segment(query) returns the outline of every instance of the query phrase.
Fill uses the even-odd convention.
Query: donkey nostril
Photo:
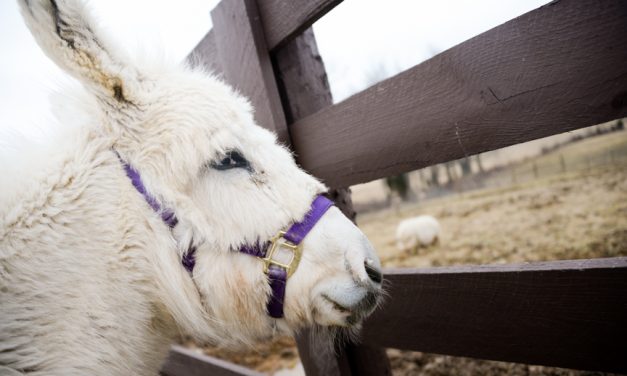
[[[366,272],[368,276],[373,282],[381,284],[382,280],[382,275],[381,271],[376,268],[373,264],[372,260],[368,259],[364,262]]]

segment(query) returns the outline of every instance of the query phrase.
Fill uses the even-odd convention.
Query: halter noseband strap
[[[297,269],[302,253],[301,242],[312,229],[328,209],[333,206],[333,202],[323,196],[319,195],[312,202],[310,210],[301,222],[293,223],[287,231],[282,231],[267,242],[241,246],[238,252],[261,258],[264,264],[264,271],[268,277],[272,293],[267,305],[267,313],[274,318],[282,318],[286,284],[287,280]],[[171,228],[175,227],[178,221],[173,211],[162,207],[156,199],[148,193],[144,185],[139,172],[123,160],[116,151],[118,157],[123,165],[126,173],[135,188],[144,198],[154,211],[158,213],[166,224]],[[181,262],[188,272],[192,273],[195,265],[195,247],[191,246],[182,258]]]
[[[287,280],[296,270],[300,261],[302,253],[301,242],[331,206],[333,206],[333,202],[319,194],[313,201],[310,209],[302,221],[292,224],[287,231],[281,231],[268,242],[262,245],[258,244],[252,247],[244,245],[239,250],[239,252],[262,258],[264,265],[264,271],[268,276],[272,292],[270,299],[267,304],[267,313],[274,318],[282,318],[285,293],[285,287]]]

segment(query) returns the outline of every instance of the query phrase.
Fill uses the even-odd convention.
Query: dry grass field
[[[385,267],[423,267],[468,264],[507,263],[564,259],[571,259],[627,255],[627,163],[562,174],[505,189],[481,191],[453,197],[449,197],[403,207],[398,211],[387,211],[363,215],[357,222],[376,247]],[[422,214],[429,214],[437,217],[443,227],[439,244],[412,252],[401,251],[396,248],[394,235],[396,226],[401,219]]]
[[[627,255],[627,132],[615,132],[569,144],[550,153],[527,159],[488,177],[498,188],[483,189],[364,214],[358,216],[358,223],[377,249],[384,267],[423,267],[468,264],[514,263],[549,260],[623,256]],[[394,375],[599,375],[594,373],[508,363],[477,360],[394,350],[388,350]],[[294,366],[298,360],[293,340],[280,339],[272,344],[264,344],[245,354],[232,354],[207,348],[208,353],[269,373]],[[443,229],[439,244],[409,252],[396,249],[394,233],[400,219],[427,213],[438,218]]]
[[[398,209],[362,215],[357,222],[379,251],[384,267],[422,267],[469,264],[515,263],[550,260],[627,256],[627,131],[588,139],[568,146],[553,153],[529,160],[517,166],[520,171],[530,171],[533,164],[547,176],[498,189],[488,189],[405,206]],[[387,350],[395,375],[600,375],[596,373],[518,364],[478,360],[394,350]],[[440,220],[442,232],[439,244],[411,252],[396,250],[394,235],[397,224],[401,219],[421,214],[431,214]],[[559,163],[554,163],[559,152],[571,161],[571,171],[563,172]]]

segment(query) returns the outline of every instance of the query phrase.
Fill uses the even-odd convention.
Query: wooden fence
[[[257,123],[276,132],[280,140],[294,148],[299,164],[334,188],[347,186],[627,116],[627,5],[621,0],[557,0],[488,31],[333,106],[324,69],[310,25],[338,4],[339,0],[224,0],[211,12],[214,26],[189,57],[194,62],[211,68],[252,100]],[[298,339],[301,358],[308,375],[372,375],[391,374],[383,348],[389,347],[444,354],[599,371],[627,372],[627,258],[560,261],[519,265],[450,267],[421,270],[385,270],[385,285],[390,294],[385,305],[365,322],[361,345],[348,345],[335,357],[324,357],[303,338]],[[163,369],[165,375],[257,375],[252,371],[175,347]]]

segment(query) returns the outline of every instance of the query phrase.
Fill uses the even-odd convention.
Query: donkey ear
[[[138,77],[137,70],[127,64],[95,30],[97,26],[92,20],[85,3],[75,0],[18,0],[25,21],[35,39],[47,55],[59,66],[67,72],[80,80],[101,99],[116,107],[134,104],[133,92],[137,92],[134,88],[138,83]]]

